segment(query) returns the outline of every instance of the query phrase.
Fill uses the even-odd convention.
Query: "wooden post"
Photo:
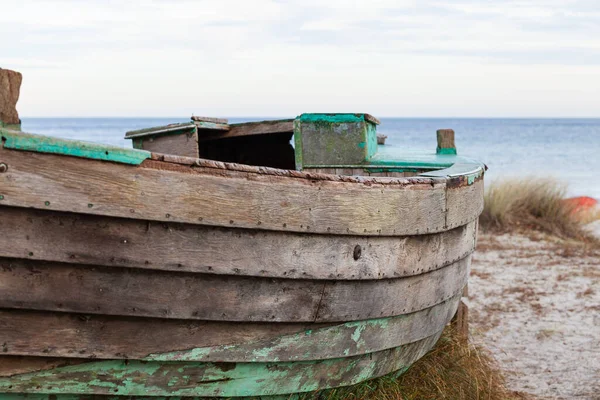
[[[467,341],[469,336],[468,315],[469,311],[468,292],[468,284],[464,286],[462,296],[456,313],[452,320],[455,325],[456,331],[458,333],[459,337]]]
[[[22,81],[22,74],[15,71],[0,68],[0,127],[7,127],[13,129],[20,130],[20,121],[18,113],[16,109],[16,105],[19,98],[20,88]]]
[[[437,132],[437,145],[436,154],[457,154],[455,143],[455,132],[451,129],[438,129]]]

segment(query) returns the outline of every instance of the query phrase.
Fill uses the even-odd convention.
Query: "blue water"
[[[573,196],[586,195],[600,199],[600,119],[433,119],[383,118],[377,132],[388,135],[387,145],[431,152],[436,150],[436,129],[451,128],[456,131],[456,143],[459,154],[476,158],[484,162],[489,168],[486,178],[488,182],[504,177],[522,177],[551,176],[563,181],[568,185],[568,194]],[[122,139],[126,131],[177,122],[188,122],[189,117],[173,118],[23,118],[23,131],[59,137],[77,139],[127,147],[131,147],[130,141]],[[262,118],[230,118],[230,122],[257,120]]]

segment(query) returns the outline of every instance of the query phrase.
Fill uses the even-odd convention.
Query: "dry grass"
[[[553,235],[563,239],[572,239],[597,244],[598,240],[583,228],[585,224],[600,218],[600,212],[582,211],[577,209],[573,203],[565,202],[566,186],[556,180],[548,179],[530,178],[532,179],[515,180],[496,182],[490,185],[485,195],[485,204],[483,212],[480,218],[480,223],[483,229],[502,231],[523,231],[533,229]]]
[[[495,400],[525,399],[523,395],[511,392],[504,387],[504,379],[500,371],[486,351],[467,342],[460,338],[453,328],[449,325],[434,349],[417,362],[402,375],[398,378],[391,375],[350,387],[324,391],[303,395],[300,399],[307,400],[433,400],[474,400],[478,399]]]

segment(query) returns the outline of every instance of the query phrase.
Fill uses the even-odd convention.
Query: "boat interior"
[[[409,152],[393,146],[385,145],[386,136],[377,134],[378,119],[368,114],[303,114],[294,119],[267,120],[230,124],[227,119],[193,116],[190,122],[173,124],[127,132],[125,138],[131,139],[134,148],[158,153],[176,155],[224,162],[282,169],[350,176],[405,177],[479,173],[482,165],[475,161],[456,155],[453,130],[444,129],[437,131],[438,147],[429,154]]]

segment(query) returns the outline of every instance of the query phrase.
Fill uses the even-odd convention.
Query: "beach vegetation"
[[[487,188],[484,200],[484,209],[480,217],[480,225],[483,230],[506,232],[514,231],[523,232],[532,230],[549,234],[564,239],[573,239],[597,244],[598,240],[586,227],[587,223],[600,219],[600,213],[596,207],[581,206],[578,202],[566,199],[567,185],[555,179],[530,178],[505,180],[494,182]]]
[[[397,377],[392,374],[353,386],[305,394],[299,397],[303,400],[448,400],[474,400],[478,399],[501,400],[525,399],[525,395],[508,390],[505,385],[505,379],[498,365],[485,349],[465,339],[453,326],[449,324],[434,348],[419,360],[403,374]]]

